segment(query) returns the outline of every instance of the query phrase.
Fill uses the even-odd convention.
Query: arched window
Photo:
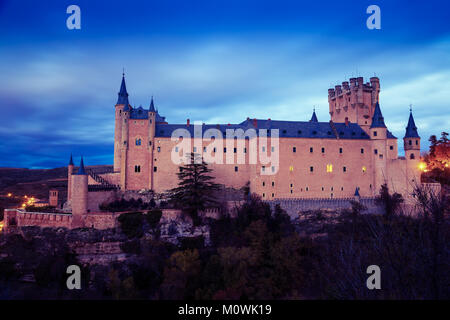
[[[135,142],[136,146],[140,146],[141,144],[142,143],[140,138],[136,138]]]
[[[410,158],[411,159],[415,159],[415,157],[413,153],[411,153]]]

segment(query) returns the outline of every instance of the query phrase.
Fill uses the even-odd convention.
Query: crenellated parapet
[[[329,111],[333,122],[345,122],[347,121],[357,123],[362,126],[370,126],[370,120],[373,115],[376,102],[378,102],[380,89],[379,79],[375,77],[370,78],[370,82],[364,83],[363,77],[358,77],[356,78],[350,78],[349,81],[345,81],[341,84],[329,89],[328,90]]]

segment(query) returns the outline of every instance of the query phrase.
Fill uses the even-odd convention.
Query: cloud
[[[123,39],[85,44],[81,46],[58,43],[39,48],[17,51],[13,47],[1,54],[2,67],[0,95],[3,115],[0,119],[0,136],[2,143],[0,166],[44,166],[65,165],[70,152],[86,154],[88,164],[112,163],[114,108],[120,83],[121,69],[125,65],[128,91],[132,105],[148,107],[152,94],[160,112],[172,123],[184,123],[186,118],[209,123],[234,123],[243,121],[246,117],[269,118],[280,120],[309,120],[314,104],[320,121],[329,121],[327,89],[358,74],[372,76],[374,72],[380,77],[382,110],[388,127],[401,141],[408,117],[408,105],[413,104],[416,123],[424,141],[431,134],[436,134],[449,128],[448,117],[442,117],[448,110],[450,79],[450,42],[445,38],[422,47],[412,46],[393,47],[372,43],[355,43],[330,39],[327,43],[310,36],[277,35],[261,37],[243,35],[231,37],[223,36],[193,38],[190,42],[168,37],[163,40],[151,37],[128,40],[125,46]],[[8,157],[11,153],[20,155],[14,158]]]

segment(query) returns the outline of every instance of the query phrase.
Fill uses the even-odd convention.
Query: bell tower
[[[125,82],[124,73],[123,75],[117,102],[115,106],[115,133],[114,138],[115,136],[114,147],[114,172],[120,171],[121,167],[121,154],[122,142],[121,144],[122,136],[122,128],[124,112],[124,109],[128,108],[128,95]]]

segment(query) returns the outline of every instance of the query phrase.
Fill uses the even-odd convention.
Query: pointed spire
[[[314,107],[313,112],[310,122],[318,122],[318,119],[315,112],[315,108]]]
[[[149,112],[156,112],[154,105],[153,96],[151,98],[150,109],[149,107]]]
[[[412,109],[410,105],[410,113],[407,128],[406,126],[406,130],[404,138],[420,138],[420,136],[418,134],[417,127],[416,127],[412,113]]]
[[[372,119],[372,123],[370,128],[386,128],[386,126],[384,122],[384,118],[382,115],[380,107],[378,102],[377,101]]]
[[[72,166],[74,165],[73,160],[72,154],[71,152],[70,158],[69,165],[73,165]]]
[[[81,157],[81,159],[79,169],[77,173],[79,175],[86,175],[86,173],[84,165],[83,157]]]
[[[128,95],[126,87],[124,73],[123,74],[120,90],[118,94],[118,99],[116,104],[123,104],[127,106],[128,104]]]
[[[356,187],[354,195],[355,197],[359,197],[360,196],[359,191],[359,187]]]

